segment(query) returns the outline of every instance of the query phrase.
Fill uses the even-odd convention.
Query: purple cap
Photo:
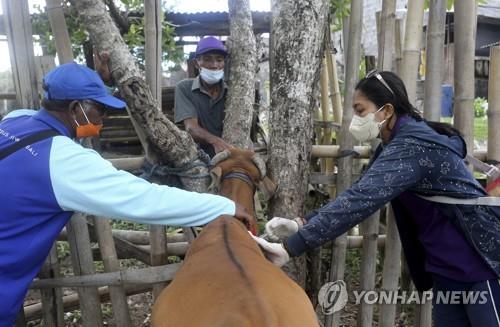
[[[208,52],[213,51],[221,52],[224,56],[225,56],[229,55],[225,47],[222,42],[218,39],[214,37],[210,36],[206,37],[205,37],[198,42],[196,50],[196,56],[198,56]]]

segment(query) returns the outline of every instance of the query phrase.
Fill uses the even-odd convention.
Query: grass
[[[485,116],[483,117],[475,117],[474,120],[474,139],[477,141],[483,141],[487,140],[487,132],[488,134],[487,127],[487,117]],[[442,116],[441,121],[446,123],[453,124],[453,118],[451,117],[443,117]]]

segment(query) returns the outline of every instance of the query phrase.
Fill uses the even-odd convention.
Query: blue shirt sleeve
[[[311,217],[306,225],[295,234],[288,238],[286,246],[292,255],[297,256],[305,251],[319,246],[346,232],[366,218],[401,193],[418,183],[422,177],[422,172],[412,144],[399,140],[394,140],[385,148],[360,179],[347,190],[341,194],[333,201],[319,209],[315,216]]]
[[[109,218],[117,218],[150,224],[162,224],[178,226],[194,226],[206,224],[221,215],[235,215],[235,202],[221,196],[186,191],[173,187],[150,183],[127,172],[115,169],[110,162],[104,159],[94,150],[84,148],[65,136],[56,136],[53,140],[50,156],[50,177],[54,194],[59,205],[65,211],[78,211]]]

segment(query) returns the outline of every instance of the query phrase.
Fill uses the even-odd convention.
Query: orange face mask
[[[78,103],[87,121],[87,124],[83,125],[79,124],[75,118],[75,123],[77,124],[76,133],[76,138],[82,138],[89,137],[98,136],[103,125],[102,124],[98,125],[96,125],[90,122],[83,108],[80,103]]]

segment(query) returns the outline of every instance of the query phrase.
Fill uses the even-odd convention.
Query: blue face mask
[[[224,76],[224,70],[210,70],[202,67],[200,71],[200,75],[203,80],[204,81],[208,84],[210,85],[215,84],[222,80]]]

